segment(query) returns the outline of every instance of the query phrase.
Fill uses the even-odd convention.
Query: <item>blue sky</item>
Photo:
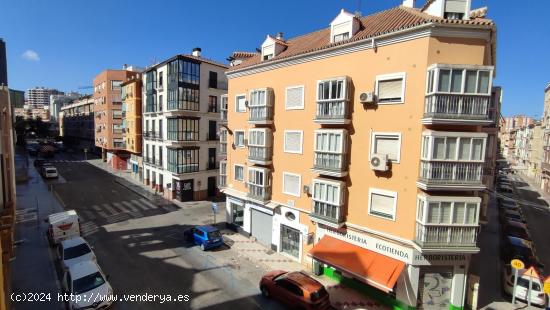
[[[287,38],[326,27],[341,8],[354,12],[360,3],[360,11],[365,15],[398,5],[402,0],[283,0],[266,2],[254,0],[238,1],[179,1],[175,0],[121,1],[96,0],[90,1],[58,0],[51,1],[35,0],[0,0],[0,36],[7,42],[8,56],[9,84],[11,88],[25,89],[37,86],[51,87],[66,91],[75,90],[80,86],[91,85],[94,76],[105,68],[120,68],[124,63],[145,66],[178,53],[189,53],[193,47],[201,47],[205,57],[223,61],[235,50],[253,50],[261,44],[266,34],[282,31]],[[540,117],[543,107],[543,89],[550,80],[549,56],[550,48],[548,14],[550,2],[545,0],[514,1],[506,0],[473,0],[473,7],[489,6],[489,18],[496,20],[498,31],[497,54],[497,78],[494,84],[504,86],[503,115],[520,113]],[[417,7],[425,1],[417,0]]]

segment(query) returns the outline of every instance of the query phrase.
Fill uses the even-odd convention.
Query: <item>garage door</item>
[[[257,238],[259,242],[270,248],[272,239],[272,216],[254,209],[251,209],[251,235]]]

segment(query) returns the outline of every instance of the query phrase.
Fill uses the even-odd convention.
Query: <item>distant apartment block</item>
[[[227,127],[220,130],[220,148],[227,152],[220,166],[220,189],[226,196],[226,219],[236,231],[255,237],[258,241],[321,274],[353,284],[392,309],[430,308],[447,309],[464,309],[470,257],[479,251],[477,240],[486,179],[492,177],[496,150],[496,130],[500,101],[498,90],[492,88],[495,69],[495,24],[485,17],[486,9],[470,10],[471,1],[432,0],[419,9],[407,0],[401,6],[363,17],[342,10],[325,29],[288,39],[281,33],[266,36],[258,52],[235,52],[228,72]],[[437,283],[437,297],[428,290],[431,283]]]
[[[60,95],[64,94],[63,92],[53,89],[42,87],[36,87],[31,89],[27,89],[26,94],[26,101],[30,108],[44,108],[49,109],[50,105],[50,95]]]
[[[550,83],[545,87],[544,106],[543,115],[541,121],[542,146],[543,148],[541,156],[541,187],[546,193],[550,193]]]
[[[50,95],[50,100],[49,98],[50,103],[49,105],[50,119],[51,121],[56,122],[58,121],[58,116],[62,106],[72,101],[81,97],[81,94],[74,92],[68,92],[70,93],[62,94],[56,94]]]
[[[80,149],[86,148],[88,152],[93,152],[96,147],[94,140],[94,98],[90,95],[81,97],[63,105],[58,115],[59,129],[60,135],[63,139],[64,143],[69,147],[74,147]]]
[[[122,90],[122,114],[123,120],[122,124],[123,136],[123,141],[125,148],[130,154],[130,158],[127,162],[127,169],[131,170],[135,178],[142,180],[143,171],[142,146],[142,77],[140,73],[136,73],[121,84]]]
[[[227,82],[224,71],[228,68],[223,64],[201,57],[201,50],[196,48],[191,55],[177,55],[147,69],[143,75],[143,144],[142,148],[144,167],[144,182],[165,196],[183,201],[197,200],[217,195],[218,161],[218,136],[220,113],[219,103],[227,92]]]

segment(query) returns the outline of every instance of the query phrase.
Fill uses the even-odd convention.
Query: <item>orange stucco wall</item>
[[[350,136],[349,176],[340,179],[347,183],[347,207],[344,207],[347,222],[410,240],[414,238],[417,189],[416,182],[418,177],[421,146],[421,133],[425,128],[421,123],[423,112],[427,67],[434,63],[487,65],[487,42],[482,40],[442,39],[426,37],[391,45],[378,47],[377,51],[367,50],[280,68],[269,71],[229,79],[228,128],[232,131],[243,129],[247,131],[255,126],[247,123],[248,113],[235,113],[235,96],[257,88],[271,87],[274,91],[273,157],[272,174],[272,200],[283,203],[293,199],[296,208],[310,213],[312,199],[302,192],[299,198],[282,193],[282,172],[301,174],[303,184],[311,184],[312,179],[319,176],[310,170],[313,166],[314,130],[322,128],[346,128]],[[314,122],[317,80],[348,75],[352,81],[350,89],[352,120],[350,125],[320,125]],[[404,104],[380,105],[365,109],[358,99],[360,92],[375,90],[376,75],[406,72],[405,99]],[[392,166],[391,172],[378,175],[369,167],[371,132],[401,132],[401,161]],[[368,197],[369,187],[397,192],[398,197],[395,221],[368,215]],[[233,164],[246,164],[247,148],[231,149],[229,146],[227,160],[227,185],[243,193],[247,191],[243,183],[234,180]],[[285,87],[305,85],[305,110],[285,110]],[[283,153],[284,139],[284,130],[303,130],[303,155]],[[235,141],[230,131],[228,135],[228,145]]]

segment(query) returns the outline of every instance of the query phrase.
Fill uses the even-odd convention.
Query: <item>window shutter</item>
[[[245,103],[246,99],[244,96],[240,96],[242,97],[237,97],[237,111],[245,111],[246,109]]]
[[[469,224],[476,224],[477,220],[477,204],[469,203],[466,207],[466,223]]]
[[[283,187],[284,185],[284,192],[298,196],[300,195],[300,177],[297,175],[288,174],[284,174]]]
[[[371,193],[371,213],[375,213],[375,214],[387,217],[393,217],[393,210],[394,202],[395,198],[391,196],[388,196],[376,193]]]
[[[399,100],[402,98],[403,81],[402,77],[398,79],[388,80],[378,82],[378,99],[382,101]]]
[[[286,152],[290,152],[301,153],[302,151],[302,133],[300,132],[286,132],[285,135],[285,150]]]
[[[303,108],[304,104],[303,103],[303,91],[304,91],[303,87],[294,87],[292,88],[288,88],[286,94],[286,109],[296,109]]]
[[[389,159],[396,161],[398,159],[399,149],[399,141],[397,136],[375,136],[375,153],[382,154],[387,154]]]
[[[462,224],[464,223],[465,211],[465,203],[461,202],[462,203],[456,202],[454,204],[453,219],[453,223],[456,224]]]
[[[446,224],[450,223],[451,217],[451,203],[449,202],[442,202],[440,203],[441,209],[441,222],[439,223],[446,223]]]
[[[333,26],[333,36],[336,35],[341,34],[346,32],[350,32],[351,29],[350,24],[352,22],[348,21]]]
[[[439,213],[440,215],[439,208],[439,203],[435,202],[436,203],[429,203],[428,214],[427,222],[431,224],[438,224],[439,222]]]

